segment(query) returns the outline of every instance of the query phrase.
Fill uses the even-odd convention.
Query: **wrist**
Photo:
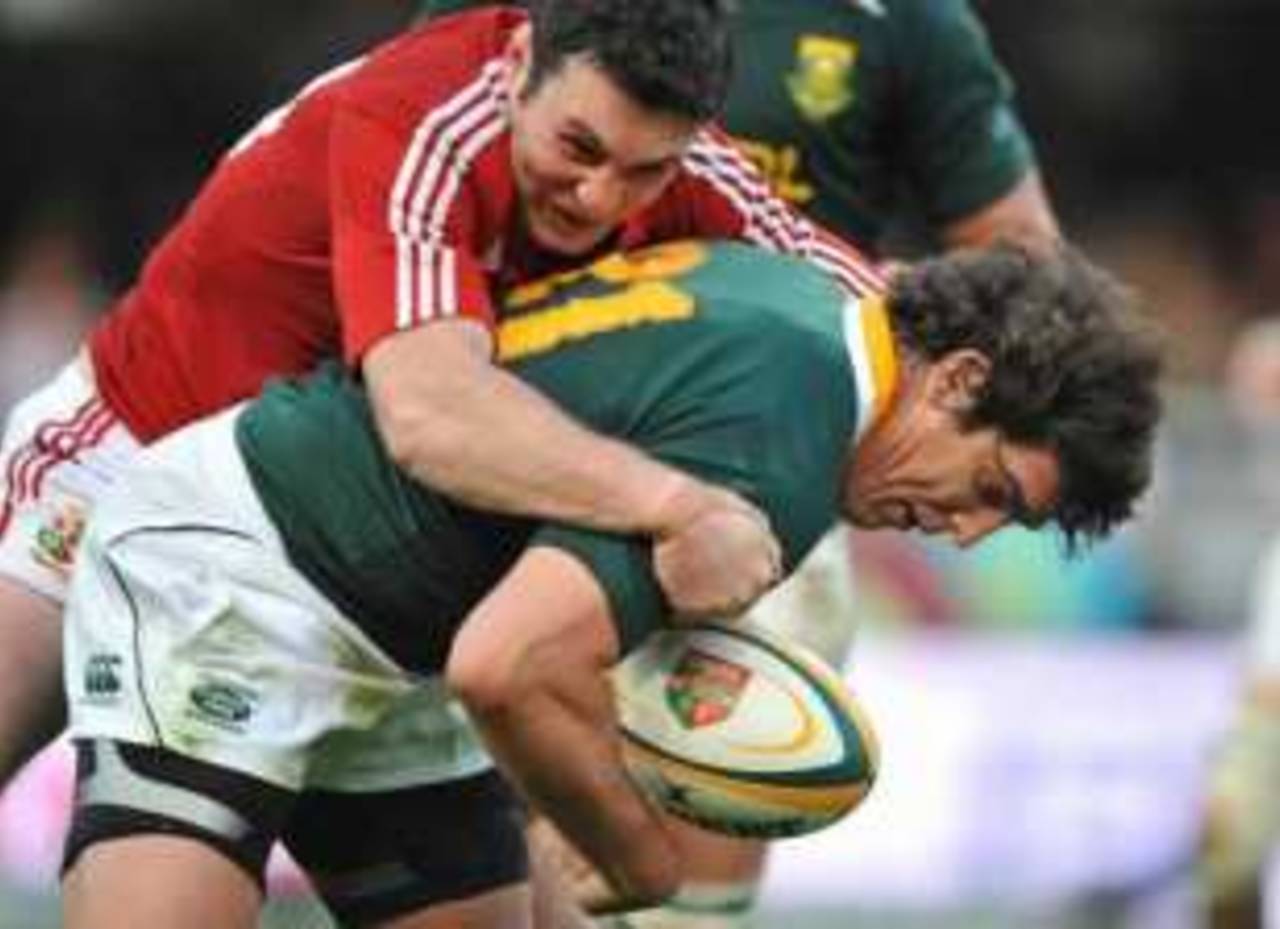
[[[673,470],[656,488],[650,496],[645,509],[640,531],[659,540],[678,534],[702,512],[711,506],[712,495],[706,485],[693,478]]]

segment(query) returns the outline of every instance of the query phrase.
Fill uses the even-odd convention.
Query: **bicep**
[[[918,7],[918,19],[902,22],[894,50],[906,92],[904,103],[902,165],[929,219],[941,228],[978,213],[1021,188],[1035,167],[1033,146],[1013,106],[1013,83],[994,55],[985,28],[966,2],[952,0]]]
[[[576,671],[602,671],[616,660],[619,646],[605,592],[590,570],[577,557],[555,548],[536,545],[528,548],[499,583],[468,616],[453,642],[446,672],[452,686],[483,701],[487,695],[517,693],[559,673],[570,674]]]

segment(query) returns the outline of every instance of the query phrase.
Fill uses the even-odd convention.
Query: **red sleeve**
[[[367,349],[383,336],[441,318],[468,317],[492,328],[494,313],[485,276],[472,246],[478,207],[472,160],[458,158],[456,149],[443,153],[440,108],[429,111],[418,125],[399,130],[390,119],[383,119],[351,106],[338,106],[330,138],[330,178],[335,292],[342,320],[344,356],[355,365]]]
[[[773,194],[750,160],[717,129],[702,130],[682,161],[684,175],[672,195],[672,202],[681,201],[689,207],[683,213],[689,226],[676,234],[704,237],[741,239],[771,250],[807,259],[837,279],[854,296],[885,290],[886,280],[874,262],[855,247],[799,213],[785,201]]]

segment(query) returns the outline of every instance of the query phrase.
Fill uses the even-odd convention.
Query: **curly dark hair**
[[[533,93],[544,79],[555,73],[569,56],[584,55],[605,72],[628,95],[647,108],[704,122],[715,118],[724,107],[732,70],[732,43],[729,28],[730,0],[527,0],[533,32],[533,52],[527,93]]]
[[[928,361],[965,346],[981,351],[991,362],[991,374],[966,419],[966,428],[994,427],[1011,442],[1053,450],[1060,464],[1061,490],[1051,518],[1062,531],[1068,552],[1076,552],[1080,538],[1090,542],[1104,537],[1132,514],[1134,503],[1150,483],[1154,434],[1162,411],[1158,385],[1162,364],[1161,339],[1129,290],[1067,245],[1046,256],[1003,243],[997,246],[926,260],[903,272],[892,285],[889,302],[897,338],[907,352]]]

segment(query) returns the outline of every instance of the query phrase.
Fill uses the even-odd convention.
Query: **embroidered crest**
[[[668,706],[687,730],[716,724],[728,718],[732,713],[751,675],[748,669],[695,649],[689,649],[681,658],[666,683],[666,699]]]
[[[55,501],[50,501],[43,520],[36,532],[31,553],[36,562],[65,578],[70,576],[76,551],[84,531],[87,515],[87,506],[82,500],[68,496]]]
[[[795,66],[786,78],[786,84],[793,101],[802,114],[812,122],[823,122],[847,108],[854,100],[854,72],[859,50],[857,43],[851,40],[815,35],[804,35],[798,40]]]

